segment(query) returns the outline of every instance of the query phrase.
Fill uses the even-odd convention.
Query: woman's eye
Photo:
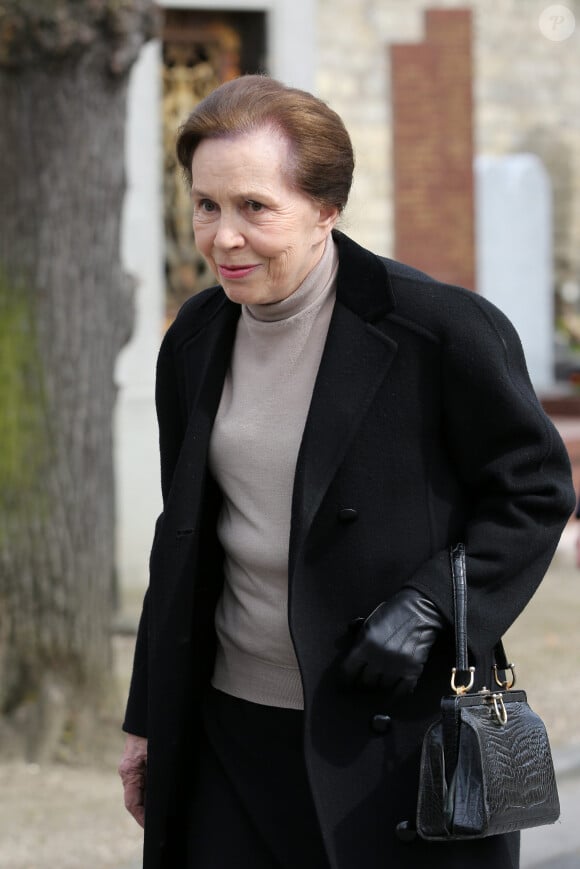
[[[201,199],[194,201],[193,210],[193,220],[195,221],[202,222],[214,218],[218,212],[218,206],[212,200],[206,199]]]
[[[263,210],[264,206],[260,203],[256,201],[252,200],[248,200],[247,205],[249,209],[252,213],[258,213]]]

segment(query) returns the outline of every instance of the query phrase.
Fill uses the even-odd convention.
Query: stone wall
[[[391,104],[389,48],[394,43],[420,41],[424,39],[424,11],[428,8],[469,8],[473,11],[474,103],[475,153],[497,155],[527,151],[539,154],[549,170],[554,191],[555,249],[557,283],[580,280],[580,30],[580,0],[569,0],[565,3],[576,16],[576,29],[570,37],[560,42],[541,32],[538,18],[551,5],[545,0],[369,0],[354,3],[350,0],[318,0],[318,55],[317,92],[341,114],[353,138],[357,159],[357,175],[351,203],[343,219],[343,228],[360,242],[383,254],[394,254]]]

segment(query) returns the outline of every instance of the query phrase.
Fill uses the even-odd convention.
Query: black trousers
[[[302,747],[302,712],[263,706],[235,698],[211,688],[204,703],[204,732],[196,791],[193,798],[188,829],[187,869],[272,869],[330,869],[307,780]]]

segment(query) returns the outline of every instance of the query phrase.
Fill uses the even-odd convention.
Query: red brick
[[[395,256],[443,280],[471,288],[475,287],[472,102],[471,17],[468,9],[448,10],[430,9],[425,14],[426,39],[420,44],[391,45],[395,235]]]

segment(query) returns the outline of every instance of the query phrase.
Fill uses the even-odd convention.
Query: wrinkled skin
[[[129,734],[127,737],[118,770],[123,784],[124,792],[124,802],[127,809],[141,827],[144,827],[144,811],[146,776],[147,754],[147,738]]]

